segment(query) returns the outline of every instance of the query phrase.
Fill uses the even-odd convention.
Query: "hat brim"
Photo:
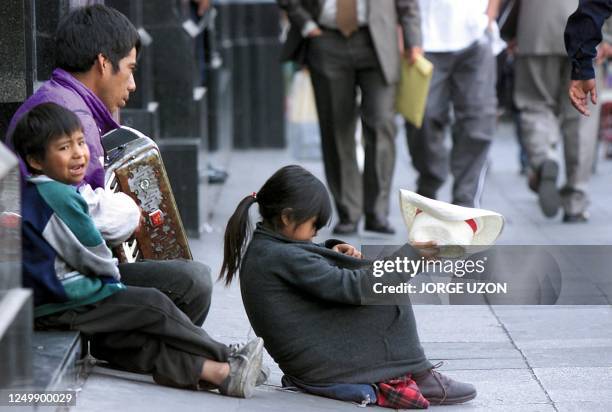
[[[400,209],[409,232],[411,228],[418,209],[438,219],[449,221],[462,221],[472,219],[476,219],[478,228],[472,241],[472,245],[488,246],[493,244],[502,232],[504,225],[504,219],[501,214],[489,210],[465,207],[427,198],[411,191],[400,189]]]

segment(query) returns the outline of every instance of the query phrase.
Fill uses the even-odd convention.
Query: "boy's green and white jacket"
[[[24,286],[34,289],[35,316],[42,316],[80,306],[94,303],[126,287],[121,283],[117,262],[88,213],[88,205],[76,188],[40,175],[29,178],[24,188],[22,199],[23,239],[23,270]]]

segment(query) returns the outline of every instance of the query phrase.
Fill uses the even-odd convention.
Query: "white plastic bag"
[[[294,157],[298,159],[310,159],[317,160],[321,158],[320,139],[320,133],[313,88],[308,71],[304,69],[295,73],[293,76],[289,92],[288,128],[289,132],[291,150]]]
[[[89,210],[89,214],[106,242],[112,247],[116,246],[128,239],[139,225],[141,213],[140,209],[133,199],[121,192],[114,193],[98,187],[95,191],[87,184],[80,187],[79,191],[82,197],[86,200]]]
[[[313,122],[318,123],[314,93],[309,72],[305,69],[295,73],[292,80],[289,93],[290,100],[289,121],[296,123],[302,123]]]

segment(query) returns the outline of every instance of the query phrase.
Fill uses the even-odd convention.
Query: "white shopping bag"
[[[309,72],[305,69],[294,73],[289,92],[288,115],[289,145],[294,158],[303,160],[308,159],[313,160],[317,160],[321,158],[320,138],[320,133],[313,89]]]
[[[308,70],[304,69],[295,73],[290,86],[289,95],[288,125],[289,137],[289,144],[293,157],[300,160],[318,160],[322,159],[320,143],[321,139],[313,87]],[[362,142],[362,131],[361,122],[356,119],[357,123],[355,139],[355,146],[358,165],[359,169],[363,172],[364,162],[364,152]],[[359,94],[357,99],[360,100]]]
[[[309,72],[305,69],[304,69],[295,73],[291,83],[289,95],[290,100],[289,107],[289,121],[295,123],[300,123],[313,122],[318,123],[314,93]]]

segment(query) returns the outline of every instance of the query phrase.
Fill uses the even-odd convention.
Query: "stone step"
[[[23,351],[22,349],[31,345],[32,313],[31,292],[24,289],[16,288],[4,290],[0,287],[0,390],[21,388],[31,382],[32,368],[32,358],[29,351]],[[2,271],[2,266],[0,266],[0,279],[7,273]]]
[[[71,390],[76,389],[79,385],[79,378],[81,375],[81,364],[79,361],[82,357],[82,339],[79,332],[71,331],[37,331],[33,333],[32,342],[33,366],[33,386],[35,390]]]

